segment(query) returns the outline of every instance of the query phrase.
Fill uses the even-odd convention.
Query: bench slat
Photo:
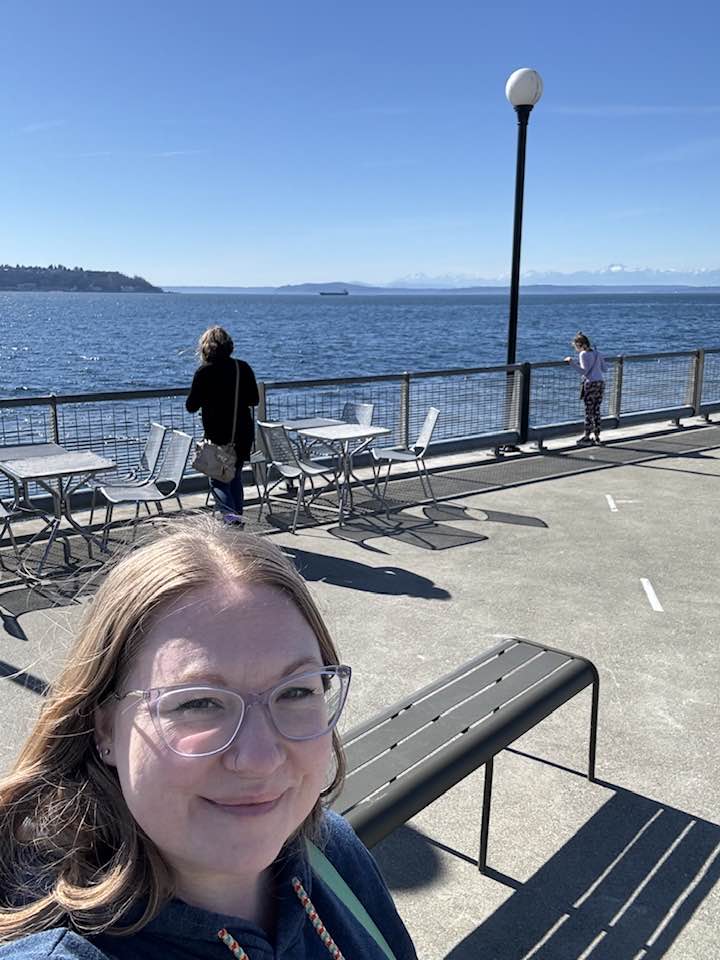
[[[533,690],[533,698],[519,698],[491,716],[483,723],[422,762],[400,779],[371,798],[352,807],[344,790],[333,806],[339,812],[347,816],[363,843],[371,847],[423,809],[586,687],[596,681],[595,667],[584,658],[573,658],[563,668],[541,681]]]
[[[397,716],[374,728],[359,739],[352,730],[343,738],[347,762],[347,770],[351,771],[372,759],[448,711],[464,700],[498,681],[507,682],[501,678],[541,653],[537,646],[520,643],[490,661],[479,665],[427,696],[419,702],[411,700],[410,705]]]
[[[509,637],[484,653],[468,661],[450,673],[443,676],[422,688],[388,706],[385,710],[352,728],[344,738],[346,742],[361,735],[403,711],[415,702],[423,699],[427,696],[480,665],[492,660],[503,652],[514,648],[520,644],[530,647],[536,650],[542,649],[541,645],[526,641],[519,638]]]
[[[349,771],[340,799],[344,810],[351,808],[394,778],[404,773],[470,727],[477,736],[483,720],[499,710],[513,698],[527,692],[534,699],[534,691],[528,691],[529,686],[543,679],[563,665],[567,666],[574,661],[562,654],[544,651],[541,655],[495,686],[476,695],[455,709],[406,739],[397,749],[389,750],[362,768]]]

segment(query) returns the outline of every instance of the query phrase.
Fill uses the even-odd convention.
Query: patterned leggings
[[[590,382],[584,384],[584,392],[583,397],[585,409],[585,433],[588,435],[592,432],[599,434],[601,427],[601,407],[605,386],[604,381],[599,380]]]

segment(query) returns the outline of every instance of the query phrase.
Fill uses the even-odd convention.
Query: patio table
[[[89,451],[69,451],[57,443],[38,444],[14,446],[0,446],[0,472],[12,481],[18,494],[22,489],[22,497],[16,496],[23,509],[47,519],[47,515],[29,503],[28,486],[32,481],[49,493],[53,503],[53,517],[50,521],[50,535],[36,572],[40,576],[54,541],[60,534],[63,519],[87,542],[90,554],[93,542],[104,550],[100,539],[76,521],[72,515],[71,495],[91,477],[101,472],[115,469],[116,463]],[[22,548],[21,553],[27,551],[44,531],[39,531]],[[64,556],[69,563],[69,549],[63,541]],[[26,566],[25,573],[32,576]]]
[[[351,444],[358,441],[365,441],[390,434],[391,430],[385,427],[342,422],[325,426],[306,428],[298,431],[299,436],[314,441],[320,441],[338,450],[341,484],[338,497],[338,505],[339,525],[343,524],[345,515],[352,507],[351,479],[362,485],[374,497],[375,493],[353,470],[352,458],[355,451],[351,449]]]

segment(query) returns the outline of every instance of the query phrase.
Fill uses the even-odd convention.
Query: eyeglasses
[[[130,691],[114,697],[119,701],[137,695],[146,703],[156,731],[168,748],[179,756],[194,757],[208,756],[225,751],[236,737],[249,708],[256,705],[264,707],[278,733],[290,741],[312,740],[329,733],[337,724],[347,696],[351,675],[351,667],[342,665],[332,665],[319,670],[289,677],[262,693],[242,695],[234,690],[204,685],[180,685]]]

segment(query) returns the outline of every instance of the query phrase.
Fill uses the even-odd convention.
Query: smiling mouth
[[[284,793],[271,799],[265,800],[249,800],[237,802],[224,802],[214,801],[208,798],[203,798],[205,802],[217,809],[232,815],[241,816],[255,816],[270,812],[278,806],[284,795]]]

